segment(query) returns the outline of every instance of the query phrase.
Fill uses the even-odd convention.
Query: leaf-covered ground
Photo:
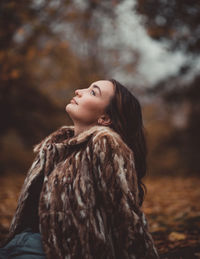
[[[200,258],[200,183],[200,179],[196,177],[185,178],[181,177],[159,177],[155,178],[149,178],[145,180],[148,191],[143,207],[145,213],[149,222],[149,226],[161,258],[170,258],[179,259],[186,258],[190,259],[195,258]],[[19,192],[25,176],[17,175],[4,175],[0,177],[0,242],[2,243],[8,231],[11,219],[16,207]]]
[[[200,258],[200,184],[200,179],[196,177],[185,178],[181,177],[163,177],[161,178],[149,179],[145,181],[148,191],[148,193],[145,200],[143,208],[149,221],[150,231],[151,231],[160,254],[164,258],[175,258],[177,259],[186,258],[190,259],[195,258]]]

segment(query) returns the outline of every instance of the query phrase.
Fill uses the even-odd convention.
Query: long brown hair
[[[110,102],[106,109],[106,112],[109,116],[112,122],[109,126],[113,129],[118,133],[133,152],[135,161],[135,165],[137,174],[140,204],[141,207],[144,199],[144,195],[145,195],[147,191],[145,186],[142,181],[142,179],[146,173],[146,160],[147,150],[143,124],[141,107],[139,102],[133,94],[124,86],[114,79],[107,79],[114,85],[115,91],[114,96],[112,97]]]

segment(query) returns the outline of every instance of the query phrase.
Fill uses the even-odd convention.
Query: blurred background
[[[65,106],[74,95],[75,89],[88,87],[94,81],[107,78],[114,78],[126,86],[141,102],[148,146],[148,171],[145,181],[148,191],[144,207],[150,223],[150,228],[160,253],[176,258],[182,253],[186,256],[181,258],[200,258],[199,246],[200,220],[199,190],[200,158],[199,153],[200,139],[199,135],[200,115],[200,5],[199,0],[113,0],[109,1],[101,0],[36,0],[16,1],[0,0],[0,115],[1,119],[0,130],[0,239],[3,240],[8,231],[9,224],[15,209],[19,191],[27,171],[34,157],[32,147],[48,134],[63,125],[71,125],[72,122],[65,111]]]

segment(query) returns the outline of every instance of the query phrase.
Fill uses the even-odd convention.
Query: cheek
[[[87,102],[81,103],[79,107],[79,111],[81,111],[80,114],[84,117],[82,118],[89,121],[90,120],[96,120],[98,116],[102,114],[103,110],[103,106],[101,102],[94,100],[96,101],[91,100],[87,100]]]
[[[79,101],[79,105],[72,104],[70,103],[66,105],[65,109],[67,113],[71,116],[78,118],[76,119],[91,120],[96,119],[102,112],[102,106],[100,103],[89,101],[80,103]]]
[[[100,101],[96,100],[97,101],[91,100],[86,101],[88,102],[83,103],[82,108],[86,111],[87,111],[92,114],[93,112],[94,116],[96,114],[102,113],[103,111],[103,105]]]

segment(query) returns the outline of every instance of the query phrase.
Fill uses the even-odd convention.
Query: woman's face
[[[77,89],[75,92],[75,97],[71,100],[69,104],[66,105],[66,110],[69,115],[73,121],[74,123],[78,123],[84,125],[93,125],[97,124],[97,122],[100,116],[103,115],[106,107],[109,103],[111,98],[114,94],[114,88],[113,84],[109,81],[105,80],[101,80],[93,83],[87,88],[83,89]]]

